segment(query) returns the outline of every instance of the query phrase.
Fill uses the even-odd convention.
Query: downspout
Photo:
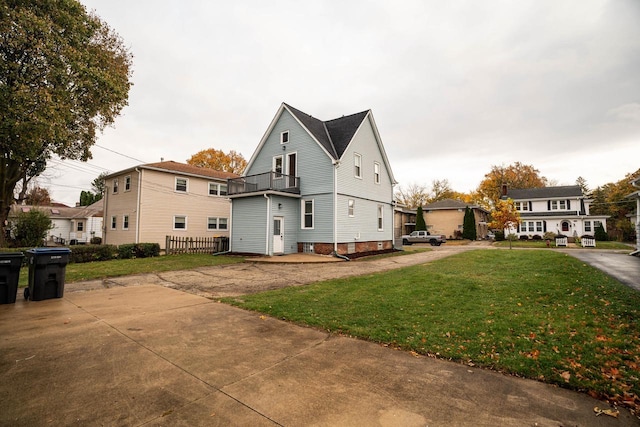
[[[338,211],[337,202],[337,197],[338,185],[337,187],[338,178],[337,171],[340,164],[340,160],[333,160],[334,170],[334,178],[333,201],[334,206],[333,219],[333,236],[334,250],[332,255],[338,258],[348,261],[351,260],[347,257],[338,253],[337,228],[337,215]]]
[[[266,226],[265,251],[265,255],[269,255],[269,243],[270,225],[271,201],[270,197],[266,194],[263,195],[267,201],[267,207]]]
[[[229,230],[229,248],[227,252],[232,252],[232,244],[233,224],[233,203],[231,199],[229,199],[230,206],[229,213],[230,211],[229,221],[230,219]]]
[[[102,242],[103,244],[107,244],[107,231],[110,226],[110,224],[108,228],[106,221],[105,222],[105,217],[108,211],[108,196],[109,192],[107,186],[106,179],[103,188],[104,193],[103,200],[104,200],[103,205],[103,209],[102,238]],[[109,225],[111,220],[109,217]]]
[[[138,174],[138,190],[137,194],[136,213],[136,230],[135,243],[139,243],[139,237],[140,229],[139,225],[140,221],[140,212],[141,194],[141,190],[142,172],[137,166],[135,169]]]

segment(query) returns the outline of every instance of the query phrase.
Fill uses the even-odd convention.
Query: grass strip
[[[421,354],[463,362],[586,392],[595,397],[638,410],[640,401],[640,294],[599,271],[570,256],[554,251],[471,251],[427,264],[376,274],[330,281],[222,300],[228,303],[283,319],[369,340]]]

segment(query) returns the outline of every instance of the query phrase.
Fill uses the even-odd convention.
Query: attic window
[[[289,142],[289,131],[283,131],[281,134],[281,144],[284,144]]]
[[[57,209],[51,209],[51,213],[54,214],[60,214],[60,211]]]

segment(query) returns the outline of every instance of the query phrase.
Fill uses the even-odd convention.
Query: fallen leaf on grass
[[[565,382],[569,382],[571,376],[570,372],[566,371],[565,371],[560,374],[560,375],[564,380]]]
[[[265,320],[266,318],[266,316],[262,315],[259,317],[261,320]]]
[[[594,411],[596,415],[597,416],[602,415],[602,414],[616,418],[618,418],[619,414],[619,411],[610,409],[601,409],[597,407],[594,407]]]

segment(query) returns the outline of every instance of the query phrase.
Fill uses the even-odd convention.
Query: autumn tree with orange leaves
[[[221,150],[217,150],[213,148],[209,148],[201,151],[191,156],[191,158],[187,160],[187,163],[194,166],[210,168],[220,171],[238,174],[242,174],[247,164],[247,162],[241,154],[233,150],[229,151],[229,153],[225,153]]]
[[[493,166],[490,172],[485,175],[476,192],[477,202],[483,206],[490,209],[496,206],[502,195],[502,186],[506,185],[508,189],[542,188],[549,184],[547,178],[541,176],[539,170],[535,169],[532,165],[527,165],[517,162],[508,166]]]
[[[520,221],[520,215],[515,206],[515,204],[512,199],[502,200],[503,199],[497,201],[494,208],[491,213],[492,221],[488,224],[491,229],[508,230],[516,228]],[[510,247],[511,250],[511,240],[509,237]]]

